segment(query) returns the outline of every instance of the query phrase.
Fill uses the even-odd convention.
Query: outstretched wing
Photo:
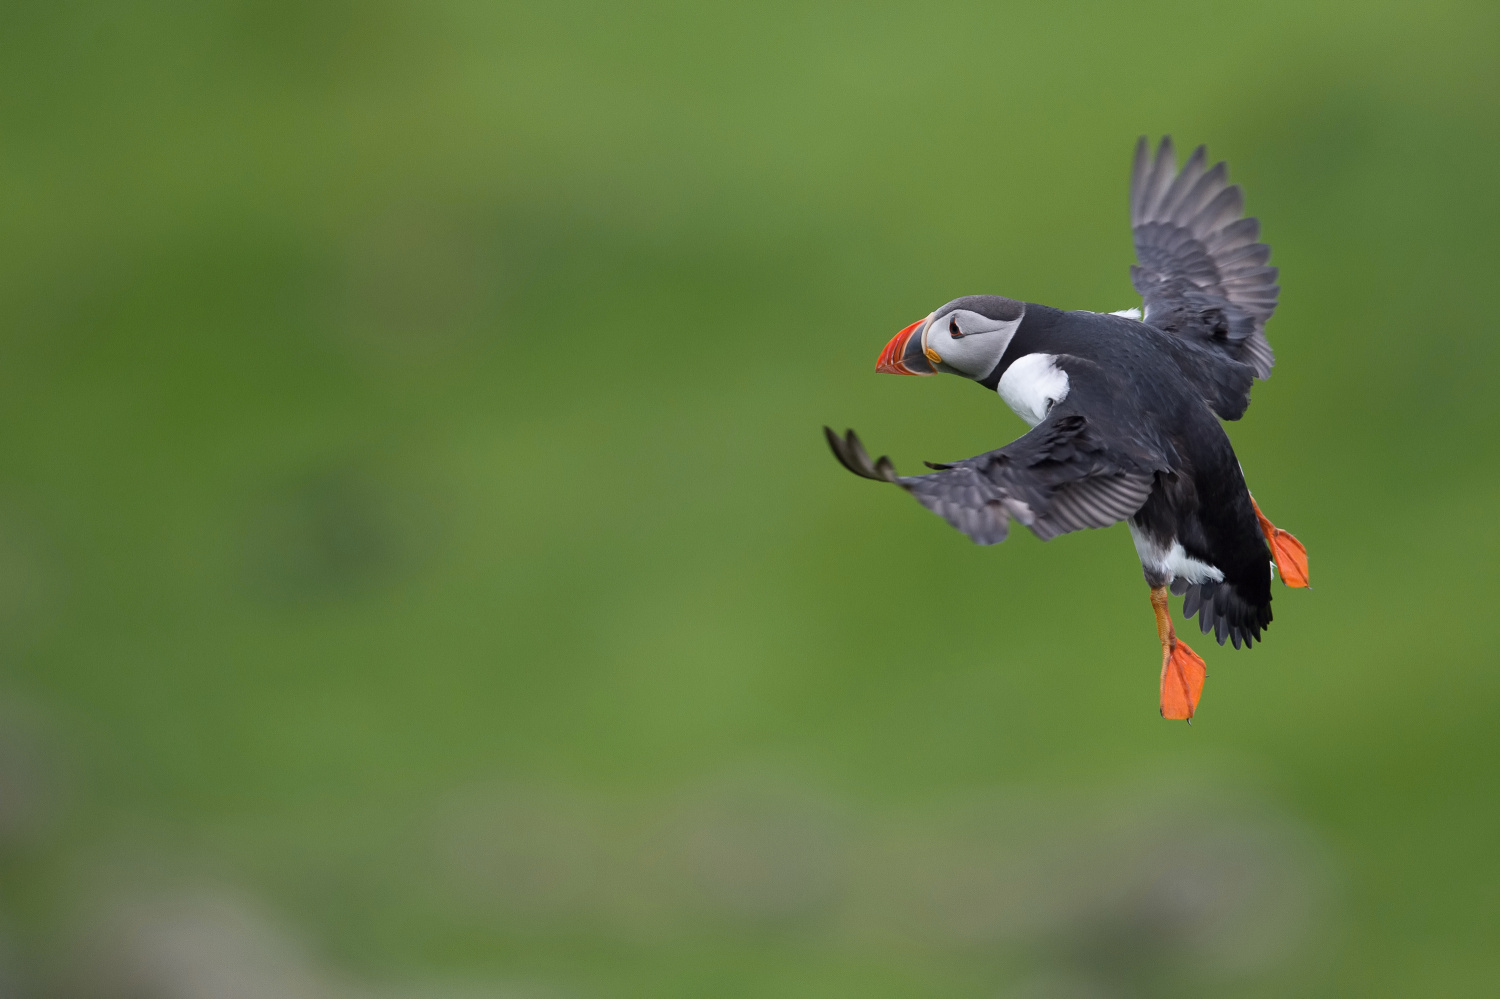
[[[1269,378],[1274,357],[1263,330],[1278,301],[1277,268],[1267,265],[1271,248],[1259,241],[1259,222],[1254,218],[1243,218],[1243,193],[1238,185],[1229,185],[1225,162],[1205,170],[1206,148],[1199,145],[1179,172],[1171,137],[1164,137],[1152,160],[1145,136],[1136,146],[1131,183],[1131,220],[1138,265],[1131,268],[1132,283],[1145,301],[1145,323],[1205,344],[1228,359],[1248,366],[1259,379]]]
[[[899,476],[886,456],[873,463],[852,429],[842,438],[828,427],[823,428],[837,460],[857,475],[899,485],[978,544],[994,544],[1006,539],[1011,517],[1031,529],[1042,541],[1079,529],[1107,527],[1136,513],[1150,493],[1155,472],[1108,445],[1082,415],[1053,415],[1021,438],[1000,449],[952,464],[928,466],[938,470],[929,475]]]

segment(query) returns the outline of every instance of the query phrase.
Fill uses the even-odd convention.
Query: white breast
[[[999,380],[997,390],[1003,401],[1026,422],[1033,427],[1041,423],[1053,405],[1065,399],[1070,388],[1067,373],[1056,365],[1054,354],[1032,353],[1023,356],[1012,363]]]

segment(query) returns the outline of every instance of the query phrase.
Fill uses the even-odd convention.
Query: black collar
[[[988,375],[974,380],[989,389],[995,390],[1000,379],[1011,364],[1020,357],[1043,350],[1043,345],[1063,314],[1060,310],[1048,306],[1027,302],[1025,306],[1025,313],[1022,320],[1000,360]]]

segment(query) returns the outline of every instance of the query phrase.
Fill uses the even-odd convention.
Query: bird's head
[[[1003,356],[1024,316],[1024,303],[998,296],[978,295],[956,299],[942,306],[927,317],[901,330],[884,348],[877,363],[877,373],[928,375],[943,371],[980,381],[992,372]]]

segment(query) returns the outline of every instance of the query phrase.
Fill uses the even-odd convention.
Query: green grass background
[[[210,884],[252,904],[351,989],[458,988],[505,996],[1493,995],[1500,986],[1500,680],[1493,647],[1500,531],[1496,518],[1499,10],[1492,4],[405,4],[373,2],[10,3],[0,15],[0,690],[9,742],[0,816],[0,926],[15,994],[114,994],[73,974],[111,900]],[[1280,589],[1266,645],[1239,653],[1199,640],[1211,674],[1195,725],[1165,724],[1155,713],[1158,654],[1144,586],[1125,528],[980,549],[896,492],[853,479],[826,452],[819,425],[851,426],[904,469],[997,447],[1025,429],[994,397],[956,379],[879,379],[870,369],[890,334],[947,299],[977,291],[1095,311],[1134,306],[1124,185],[1136,135],[1168,133],[1229,160],[1283,272],[1274,375],[1230,432],[1261,507],[1309,546],[1315,592]],[[898,868],[871,845],[899,841],[942,863],[948,834],[972,801],[998,802],[1050,844],[1124,823],[1170,859],[1209,814],[1222,830],[1280,829],[1250,883],[1290,870],[1305,914],[1272,957],[1240,963],[1195,958],[1190,929],[1150,930],[1116,905],[1114,951],[1065,918],[1033,931],[940,932],[944,901],[897,933],[864,926],[901,905],[859,895]],[[455,821],[479,852],[444,860]],[[681,828],[708,860],[674,867]],[[996,904],[1053,893],[997,886]],[[1081,844],[1063,870],[1109,851]],[[1018,870],[1054,870],[1022,849]],[[1274,903],[1250,923],[1292,919]]]

